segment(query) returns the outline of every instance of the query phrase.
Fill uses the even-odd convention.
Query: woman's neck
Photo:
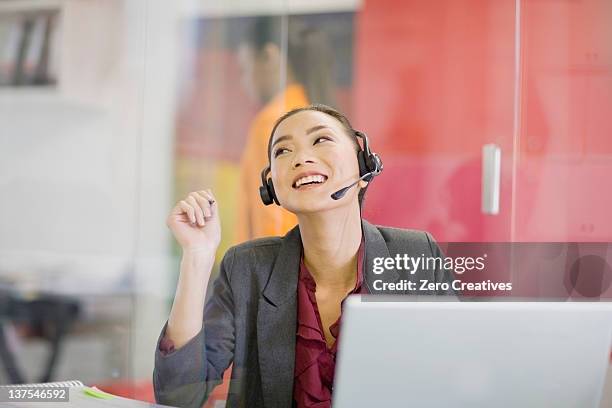
[[[301,238],[304,250],[304,261],[309,271],[313,277],[318,287],[333,289],[352,289],[355,283],[355,278],[357,255],[362,238],[362,227],[359,207],[357,206],[343,207],[328,211],[308,214],[298,214]]]

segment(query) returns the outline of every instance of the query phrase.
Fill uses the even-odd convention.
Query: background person
[[[303,23],[294,19],[278,16],[256,18],[241,45],[238,52],[244,86],[249,94],[263,105],[250,126],[245,147],[240,161],[240,184],[238,194],[238,206],[236,239],[238,243],[257,237],[283,235],[297,223],[295,215],[278,206],[265,207],[258,196],[261,169],[267,165],[267,155],[266,151],[270,132],[277,118],[285,112],[314,102],[335,106],[332,73],[333,57],[327,38],[321,31],[306,27]],[[283,24],[287,31],[287,40],[286,51],[282,50]]]

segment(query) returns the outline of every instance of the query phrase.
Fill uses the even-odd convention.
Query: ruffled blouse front
[[[298,407],[327,408],[331,406],[337,348],[342,311],[337,321],[330,326],[330,331],[335,340],[332,346],[328,347],[326,342],[323,328],[316,300],[316,283],[304,263],[302,254],[297,292],[298,307],[297,314],[298,315],[296,340],[294,382],[294,400]],[[362,266],[364,246],[363,240],[358,251],[358,256],[355,287],[347,296],[354,293],[362,293],[362,283],[363,279]]]

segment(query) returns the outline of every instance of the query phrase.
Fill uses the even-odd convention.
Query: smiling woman
[[[366,135],[354,130],[344,115],[325,105],[312,105],[288,112],[278,119],[270,135],[268,151],[269,166],[262,171],[261,199],[267,205],[276,203],[297,216],[298,225],[283,237],[272,237],[249,241],[229,249],[225,255],[210,298],[204,307],[204,298],[220,236],[220,226],[215,198],[210,190],[196,191],[178,203],[168,218],[167,223],[183,250],[180,275],[170,316],[160,335],[155,358],[154,384],[157,402],[179,406],[200,407],[215,386],[221,382],[225,370],[233,363],[232,378],[227,406],[330,407],[343,299],[353,293],[385,293],[372,289],[371,281],[381,277],[372,273],[372,261],[378,257],[392,257],[409,248],[416,255],[441,256],[441,251],[427,232],[374,226],[361,218],[361,205],[368,183],[382,171],[382,161],[369,147]],[[451,276],[443,269],[427,270],[423,269],[410,274],[434,283],[451,282]],[[427,292],[427,294],[453,294],[448,285],[437,285],[448,289]]]

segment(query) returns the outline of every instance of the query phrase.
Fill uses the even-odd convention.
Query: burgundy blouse
[[[306,407],[327,408],[331,406],[337,348],[342,311],[337,321],[330,326],[330,331],[335,341],[330,349],[327,345],[315,295],[316,289],[316,284],[312,276],[306,267],[302,256],[300,266],[297,296],[298,307],[297,312],[297,330],[295,354],[294,386],[293,393],[294,401],[299,408]],[[355,286],[349,294],[362,293],[363,274],[362,269],[364,246],[362,241],[358,253],[356,280]]]

